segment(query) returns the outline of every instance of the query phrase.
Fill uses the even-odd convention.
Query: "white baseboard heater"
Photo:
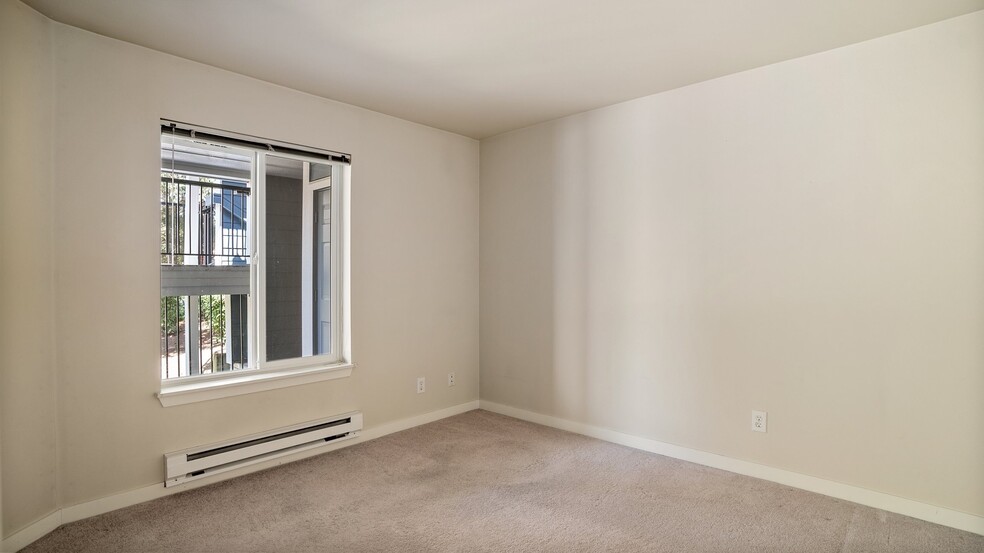
[[[281,428],[232,440],[165,454],[165,486],[170,487],[193,480],[313,448],[322,447],[358,436],[363,424],[362,412],[352,412],[332,417]]]

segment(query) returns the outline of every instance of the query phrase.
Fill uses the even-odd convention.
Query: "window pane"
[[[249,261],[250,177],[253,158],[251,153],[224,146],[171,137],[164,133],[161,144],[161,314],[161,378],[165,379],[246,368],[248,364],[248,325],[250,281]]]
[[[265,259],[266,360],[279,360],[331,353],[330,280],[330,266],[328,262],[330,251],[330,179],[324,166],[317,171],[312,170],[309,163],[267,154],[265,189]],[[311,181],[311,176],[319,176],[316,182]]]

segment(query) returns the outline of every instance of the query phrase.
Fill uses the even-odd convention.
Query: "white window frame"
[[[350,264],[350,208],[351,168],[349,164],[315,157],[277,151],[270,151],[234,144],[233,147],[252,152],[250,208],[253,215],[249,236],[251,289],[248,313],[250,368],[203,375],[195,375],[162,380],[157,398],[165,407],[240,395],[350,376],[354,366],[351,349]],[[261,244],[266,244],[266,217],[264,208],[266,193],[266,154],[306,162],[304,166],[306,183],[309,163],[331,165],[332,219],[331,223],[332,311],[332,342],[329,354],[270,361],[266,361],[266,262]]]

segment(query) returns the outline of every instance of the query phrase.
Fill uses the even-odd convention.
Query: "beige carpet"
[[[157,500],[64,526],[23,550],[29,552],[238,552],[486,551],[821,552],[984,552],[984,537],[764,481],[651,454],[482,411],[475,411],[302,461]]]

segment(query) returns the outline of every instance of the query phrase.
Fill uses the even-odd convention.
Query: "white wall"
[[[34,223],[16,236],[33,238],[23,251],[38,250],[37,283],[28,282],[27,269],[15,273],[22,289],[3,286],[4,293],[48,300],[42,308],[51,313],[56,332],[39,332],[37,338],[45,347],[36,364],[8,364],[3,381],[34,378],[35,366],[57,359],[57,404],[8,405],[5,396],[4,411],[20,420],[40,411],[57,422],[57,448],[35,454],[39,467],[26,468],[11,460],[10,423],[3,428],[5,532],[9,535],[52,510],[161,482],[165,452],[357,409],[364,412],[366,428],[478,399],[478,141],[309,95],[106,38],[49,21],[56,84],[54,118],[42,108],[24,114],[26,125],[54,129],[53,173],[39,159],[37,168],[53,179],[53,190],[20,207],[20,219],[4,223],[5,238],[17,220]],[[352,201],[353,352],[358,366],[349,378],[164,409],[154,396],[158,388],[159,230],[158,221],[159,121],[162,117],[353,154]],[[57,464],[57,499],[51,481],[18,483],[20,476],[43,470],[50,474]],[[54,238],[34,242],[33,228],[50,229]],[[428,392],[415,394],[416,376],[428,376]],[[443,386],[449,371],[457,372],[456,387]],[[56,301],[44,281],[53,277]],[[26,331],[13,334],[14,339],[32,336]],[[14,208],[4,201],[4,214]]]
[[[0,527],[10,533],[55,509],[57,480],[55,362],[52,340],[55,326],[51,220],[54,203],[51,176],[53,87],[52,50],[49,20],[14,0],[0,0],[0,434],[3,440],[0,479],[2,486]]]
[[[481,398],[486,400],[863,487],[984,516],[984,205],[984,11],[930,26],[553,121],[481,141]],[[769,433],[750,432],[750,411],[769,411]]]

